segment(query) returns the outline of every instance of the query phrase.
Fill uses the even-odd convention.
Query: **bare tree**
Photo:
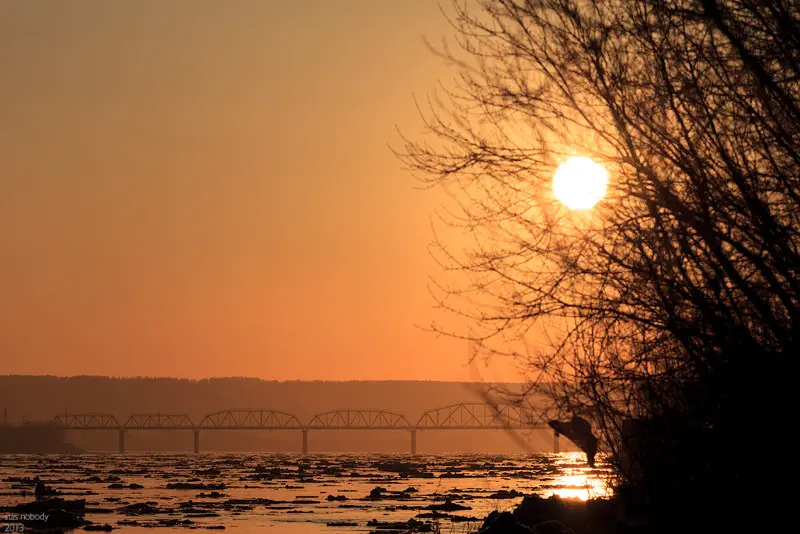
[[[758,416],[765,425],[778,425],[788,410],[791,365],[800,353],[800,4],[791,0],[480,0],[454,3],[450,20],[457,33],[458,52],[445,45],[437,51],[460,68],[456,85],[422,109],[430,136],[406,142],[399,155],[426,185],[455,186],[458,210],[447,221],[472,232],[475,247],[463,252],[437,242],[446,269],[460,272],[461,286],[438,284],[438,303],[464,318],[465,329],[444,332],[478,342],[495,354],[520,356],[515,344],[536,337],[538,345],[523,357],[539,379],[532,386],[549,394],[563,412],[587,414],[600,431],[625,485],[639,488],[646,499],[662,499],[675,489],[695,498],[713,487],[736,492],[759,476],[740,460],[757,442],[742,433],[743,421]],[[609,169],[611,180],[608,196],[589,212],[571,212],[552,197],[552,178],[557,165],[570,155],[589,156]]]

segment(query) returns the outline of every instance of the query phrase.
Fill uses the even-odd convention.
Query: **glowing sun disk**
[[[573,210],[588,210],[595,206],[606,194],[608,182],[608,173],[604,167],[587,157],[571,157],[559,166],[554,176],[553,189],[555,197],[569,208]]]

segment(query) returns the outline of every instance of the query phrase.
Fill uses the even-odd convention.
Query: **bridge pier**
[[[200,430],[196,428],[193,431],[193,438],[194,436],[193,447],[194,453],[196,454],[200,452]]]
[[[410,440],[410,453],[412,456],[417,454],[417,430],[415,429],[411,429],[410,432],[411,437]]]
[[[554,443],[553,447],[554,449],[554,453],[559,453],[559,434],[558,432],[554,432]]]
[[[303,428],[302,433],[302,454],[307,456],[308,452],[308,430]]]
[[[118,430],[118,452],[121,453],[125,453],[125,430],[126,429],[122,428]]]

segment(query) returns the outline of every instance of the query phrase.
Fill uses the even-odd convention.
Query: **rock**
[[[331,495],[329,494],[326,499],[326,500],[330,502],[333,501],[344,501],[348,500],[346,496],[342,495]]]
[[[536,495],[526,496],[514,512],[515,517],[523,524],[533,526],[553,519],[562,520],[567,516],[575,517],[584,515],[586,504],[582,502],[578,504],[568,500],[564,500],[556,496],[552,496],[546,499]]]
[[[376,487],[371,490],[369,495],[366,499],[374,500],[382,498],[382,494],[387,492],[387,489],[382,487]]]
[[[84,530],[91,531],[111,531],[115,528],[108,524],[89,524],[84,526]]]
[[[513,489],[509,491],[507,490],[499,490],[493,494],[487,497],[493,499],[508,499],[520,497],[524,497],[526,495]]]
[[[540,529],[536,532],[550,534],[554,533],[567,534],[572,532],[570,528],[580,532],[598,533],[618,531],[616,520],[619,511],[615,501],[607,499],[592,499],[585,501],[574,499],[562,499],[556,496],[552,496],[546,499],[538,496],[526,496],[512,513],[520,524]]]
[[[427,466],[424,464],[409,463],[400,461],[389,461],[387,462],[378,462],[372,465],[373,467],[380,471],[397,473],[401,475],[404,474],[424,470]]]
[[[340,468],[331,467],[327,467],[319,472],[323,475],[334,476],[340,476],[342,471]]]
[[[133,490],[142,489],[144,488],[144,486],[136,483],[133,483],[129,484],[128,488]]]
[[[86,507],[83,512],[85,515],[94,514],[111,514],[115,512],[115,510],[111,508],[97,507]]]
[[[195,523],[190,519],[181,519],[173,518],[171,519],[163,519],[159,520],[158,524],[169,527],[192,525]]]
[[[437,511],[432,511],[430,512],[423,512],[416,515],[417,518],[424,519],[444,519],[454,517],[449,514]]]
[[[471,516],[450,515],[450,521],[454,523],[461,522],[477,522],[481,520],[477,517]]]
[[[158,513],[161,511],[157,508],[147,503],[135,503],[123,507],[119,509],[119,513],[126,515],[149,515]]]
[[[516,517],[510,512],[503,512],[493,511],[486,518],[482,526],[478,531],[479,534],[530,534],[535,532],[528,527],[519,523]]]
[[[44,499],[17,505],[12,508],[15,513],[31,513],[35,514],[57,509],[83,513],[86,503],[85,499],[80,499],[72,501],[68,501],[64,499],[56,497],[57,498]]]
[[[213,468],[208,468],[210,469],[202,470],[195,470],[194,473],[195,475],[206,476],[220,476],[221,474],[220,470]]]
[[[256,505],[271,506],[278,504],[288,503],[288,501],[280,501],[263,498],[253,498],[249,499],[229,499],[223,502],[222,505],[224,507],[241,506],[252,506]]]
[[[328,522],[327,521],[326,526],[333,527],[354,527],[358,526],[358,524],[353,522],[339,521],[337,522]]]
[[[433,504],[425,507],[425,509],[431,510],[442,511],[452,511],[471,510],[471,507],[454,503],[450,499],[446,499],[443,504]]]
[[[412,518],[405,522],[398,521],[390,522],[382,522],[375,519],[368,521],[367,526],[374,527],[379,530],[395,530],[403,532],[413,531],[422,532],[430,532],[430,525]]]
[[[169,483],[166,485],[166,489],[186,490],[221,490],[226,489],[225,483],[213,484],[194,483],[188,482],[178,482],[176,483]]]
[[[36,485],[34,492],[34,495],[38,498],[55,495],[59,495],[59,492],[53,488],[44,484],[44,483],[40,481]]]
[[[60,509],[53,509],[48,512],[48,518],[45,524],[46,524],[47,528],[74,528],[80,526],[82,526],[85,522],[82,516],[77,512]]]

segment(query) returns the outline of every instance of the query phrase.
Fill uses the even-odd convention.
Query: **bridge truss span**
[[[475,429],[541,429],[546,428],[541,414],[512,403],[461,403],[427,411],[423,414],[416,425],[417,430],[438,429],[468,430]]]
[[[294,414],[268,409],[229,409],[208,414],[196,425],[187,414],[175,413],[133,413],[122,426],[114,415],[109,413],[64,413],[55,416],[54,424],[66,430],[118,430],[119,453],[125,452],[126,434],[132,430],[193,430],[194,452],[200,452],[200,436],[202,430],[295,430],[301,433],[303,454],[308,454],[309,436],[310,430],[405,430],[410,436],[410,453],[416,455],[418,430],[473,430],[477,429],[516,430],[548,429],[544,412],[513,403],[465,402],[426,411],[414,426],[404,415],[385,410],[369,409],[340,409],[317,414],[305,425]],[[554,452],[559,450],[558,433],[554,432]]]
[[[269,430],[275,430],[290,429],[303,430],[304,427],[295,415],[279,411],[259,409],[261,410],[226,410],[210,414],[204,417],[198,428],[204,429]]]
[[[389,430],[411,430],[412,426],[404,415],[382,410],[336,410],[315,415],[307,426],[308,429],[345,430],[343,429],[354,430],[380,429]]]
[[[141,414],[131,414],[124,426],[125,429],[146,429],[155,430],[159,429],[170,430],[191,430],[196,428],[196,426],[187,414],[139,413]]]
[[[116,418],[113,414],[105,413],[66,413],[56,415],[54,419],[55,424],[65,429],[84,430],[109,430],[120,429],[121,427]]]

